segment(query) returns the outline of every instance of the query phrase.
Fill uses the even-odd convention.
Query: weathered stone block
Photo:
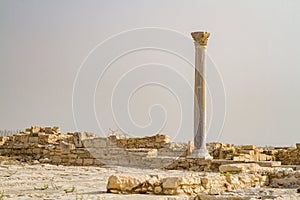
[[[259,160],[262,161],[266,161],[267,159],[267,158],[266,154],[260,154],[259,156]]]
[[[244,145],[240,147],[242,148],[240,149],[245,150],[253,150],[257,148],[253,145]]]
[[[33,126],[29,129],[31,133],[36,133],[40,132],[40,127],[38,126]]]
[[[32,148],[32,153],[38,155],[36,154],[40,154],[42,151],[42,149],[40,148],[34,148],[33,150]]]
[[[146,181],[148,178],[149,180],[149,176],[144,175],[128,176],[122,176],[120,175],[118,176],[113,175],[109,177],[107,187],[108,192],[121,191],[126,192],[126,191],[130,193],[134,187],[135,188],[136,188]]]
[[[86,166],[93,165],[94,163],[94,159],[83,159],[83,165]]]
[[[28,143],[29,137],[29,135],[25,134],[17,134],[19,135],[15,135],[15,141],[18,142],[24,143]]]
[[[61,157],[57,156],[53,156],[52,158],[51,156],[51,162],[55,164],[59,164],[61,161]]]
[[[82,165],[83,163],[83,159],[79,158],[76,159],[76,164],[78,165]]]
[[[75,149],[75,145],[73,144],[71,144],[63,141],[60,143],[60,147],[62,154],[69,154],[71,150]]]
[[[31,143],[38,143],[39,139],[39,137],[34,137],[30,136],[28,139],[28,142]]]
[[[239,173],[248,171],[255,172],[259,170],[260,168],[261,167],[257,164],[253,163],[248,164],[247,162],[247,164],[243,163],[239,163],[237,164],[228,164],[222,165],[219,167],[219,171],[224,173],[228,172]]]

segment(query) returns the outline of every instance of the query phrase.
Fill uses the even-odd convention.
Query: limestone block
[[[87,140],[82,140],[82,143],[83,147],[88,148],[94,148],[94,140],[92,139],[85,139]]]
[[[34,137],[30,136],[28,139],[28,142],[31,143],[38,143],[39,139],[39,137]]]
[[[208,194],[212,194],[217,195],[215,194],[220,194],[226,190],[226,188],[225,186],[227,182],[225,176],[215,176],[213,177],[201,177],[201,182],[203,187],[204,187]]]
[[[240,147],[242,148],[240,149],[245,150],[253,150],[257,148],[253,145],[244,145]]]
[[[83,165],[86,166],[93,165],[94,163],[94,159],[90,159],[86,158],[88,159],[83,159]]]
[[[42,127],[37,126],[33,126],[29,129],[31,133],[36,133],[40,132],[40,128]]]
[[[161,186],[157,186],[155,187],[154,188],[154,193],[157,194],[161,194],[162,190]]]
[[[267,159],[267,158],[266,154],[262,154],[262,152],[259,156],[259,160],[262,161],[266,161]]]
[[[80,149],[79,152],[77,148],[76,150],[76,153],[79,159],[80,158],[90,158],[91,156],[90,152],[89,152],[85,149]]]
[[[279,161],[258,161],[260,162],[256,162],[262,167],[277,167],[281,166],[281,162]]]
[[[117,175],[113,175],[109,177],[107,187],[108,192],[121,191],[127,192],[131,192],[133,188],[135,188],[146,182],[146,180],[150,178],[149,176],[145,175],[130,175],[126,176],[122,175],[115,176]]]
[[[299,151],[300,149],[300,143],[296,143],[296,147]]]
[[[24,143],[28,143],[29,135],[25,134],[19,134],[15,135],[15,141],[18,142]]]
[[[235,164],[226,164],[222,165],[219,167],[219,171],[224,173],[228,172],[235,173],[240,173],[249,171],[252,172],[257,172],[260,168],[261,167],[257,164],[253,163],[239,163]]]
[[[36,154],[40,154],[42,151],[42,149],[40,148],[34,148],[33,150],[32,148],[32,153],[38,155]]]
[[[53,127],[52,130],[54,133],[59,134],[61,133],[61,131],[59,127]]]
[[[97,137],[97,135],[92,133],[82,132],[77,132],[73,133],[68,133],[68,134],[73,136],[74,140],[74,143],[76,147],[82,147],[82,140],[92,139]]]
[[[94,147],[97,148],[105,148],[110,145],[110,142],[105,138],[97,138],[93,139],[94,141]]]
[[[102,160],[96,159],[95,158],[94,163],[96,166],[100,166],[105,165],[100,161]]]
[[[177,189],[179,186],[180,185],[182,184],[182,179],[179,177],[169,177],[165,178],[161,180],[163,189]]]
[[[49,135],[45,135],[47,134],[43,135],[40,135],[38,139],[38,143],[41,144],[48,144],[49,142]]]
[[[82,165],[83,163],[83,159],[79,158],[76,159],[76,164],[78,165]]]
[[[61,157],[57,156],[53,156],[52,158],[51,156],[51,162],[55,164],[57,164],[61,162]]]
[[[62,154],[69,154],[71,150],[75,149],[75,145],[73,144],[68,143],[64,141],[63,141],[60,143],[60,147]]]

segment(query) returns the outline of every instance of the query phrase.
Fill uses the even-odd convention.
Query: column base
[[[202,158],[206,160],[210,160],[214,158],[213,157],[209,155],[208,151],[207,150],[207,149],[202,148],[200,149],[194,149],[192,153],[192,155],[191,153],[188,157],[187,155],[187,158]]]

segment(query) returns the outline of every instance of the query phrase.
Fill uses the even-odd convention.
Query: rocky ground
[[[171,195],[154,195],[132,194],[125,195],[123,194],[115,194],[107,193],[107,186],[108,178],[112,175],[118,175],[122,174],[135,176],[136,175],[153,174],[161,176],[175,176],[179,174],[190,175],[196,172],[183,172],[174,170],[170,171],[156,170],[148,170],[120,167],[90,167],[68,166],[59,166],[44,164],[34,164],[34,165],[7,160],[9,161],[3,161],[0,165],[0,199],[14,199],[18,200],[33,199],[42,199],[46,200],[55,199],[81,200],[112,199],[142,199],[147,200],[162,199],[166,200],[185,199],[230,199],[234,200],[243,199],[300,199],[300,194],[294,189],[285,189],[263,188],[238,190],[233,192],[227,193],[220,195],[209,195],[187,196],[181,195],[177,196]]]

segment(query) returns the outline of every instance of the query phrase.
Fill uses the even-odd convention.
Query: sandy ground
[[[175,173],[182,173],[184,172],[173,171],[166,173],[166,171],[158,170],[148,170],[118,167],[95,167],[57,166],[45,164],[45,165],[38,164],[34,165],[23,163],[18,164],[9,162],[0,164],[0,200],[2,193],[3,199],[14,199],[18,200],[33,199],[55,200],[57,199],[82,200],[125,199],[141,199],[146,200],[163,199],[167,200],[184,199],[190,199],[185,196],[169,196],[147,195],[121,195],[106,193],[106,186],[108,178],[110,175],[122,173],[123,174],[133,173],[144,174],[159,174],[163,175]],[[233,193],[225,194],[231,196],[258,196],[281,197],[284,199],[293,199],[288,197],[291,195],[300,200],[300,198],[295,189],[286,189],[282,190],[278,189],[252,189],[254,190],[240,191]]]

